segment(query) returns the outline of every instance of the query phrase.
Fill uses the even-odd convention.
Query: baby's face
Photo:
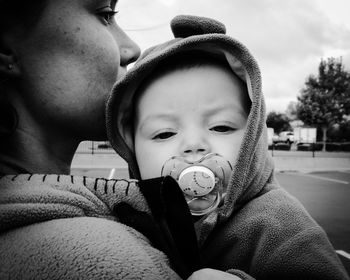
[[[142,94],[137,105],[137,116],[135,126],[135,152],[142,179],[147,179],[160,176],[163,164],[172,156],[182,156],[191,161],[199,160],[203,155],[210,153],[218,153],[233,165],[236,161],[246,127],[248,111],[247,104],[247,94],[238,78],[227,70],[217,66],[202,66],[183,70],[179,70],[165,75],[150,83]]]

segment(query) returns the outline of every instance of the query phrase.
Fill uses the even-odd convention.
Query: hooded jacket
[[[175,54],[188,51],[199,50],[217,54],[224,56],[234,72],[246,85],[252,105],[248,118],[246,131],[240,148],[237,162],[233,169],[223,204],[195,224],[201,258],[202,266],[226,271],[238,275],[243,279],[349,279],[346,272],[322,228],[317,224],[298,201],[281,188],[275,178],[273,161],[267,149],[267,131],[265,119],[265,106],[258,64],[245,46],[238,41],[226,35],[225,27],[222,23],[206,18],[191,16],[179,16],[172,20],[171,26],[175,39],[169,41],[146,50],[126,76],[116,84],[107,104],[107,130],[109,139],[113,147],[129,164],[130,175],[136,179],[141,179],[133,149],[134,145],[133,141],[132,124],[124,121],[127,115],[133,112],[133,101],[138,87],[154,70],[160,63],[164,63]]]
[[[168,259],[163,253],[150,245],[148,240],[143,235],[131,228],[118,222],[116,215],[112,210],[117,203],[124,202],[143,212],[149,213],[148,207],[135,181],[98,179],[76,176],[28,174],[0,176],[0,279],[136,279],[181,279],[170,267]]]

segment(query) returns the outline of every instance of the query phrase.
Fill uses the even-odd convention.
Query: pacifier
[[[229,178],[232,171],[232,167],[229,161],[225,160],[220,154],[211,153],[204,156],[200,159],[192,162],[181,156],[175,156],[166,161],[162,167],[161,176],[171,176],[177,181],[184,195],[192,215],[198,216],[209,213],[218,207],[219,204],[225,196]]]

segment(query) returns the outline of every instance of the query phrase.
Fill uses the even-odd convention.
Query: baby
[[[193,215],[197,215],[195,225],[201,257],[202,266],[229,273],[244,279],[343,279],[348,277],[325,233],[310,216],[298,201],[278,185],[274,175],[274,165],[267,149],[264,99],[261,91],[260,72],[257,64],[247,49],[240,43],[225,34],[225,28],[221,23],[205,18],[186,16],[178,16],[171,22],[175,39],[147,50],[124,79],[117,83],[107,106],[107,122],[109,138],[114,149],[128,162],[131,177],[142,180],[167,175],[174,177],[179,183]],[[184,179],[189,167],[193,168],[190,172],[190,183]],[[199,174],[207,178],[201,180]]]

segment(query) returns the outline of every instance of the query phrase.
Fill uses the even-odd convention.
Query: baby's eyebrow
[[[156,114],[151,114],[147,116],[147,117],[142,120],[141,119],[140,129],[141,129],[148,123],[152,121],[159,120],[163,120],[167,121],[176,122],[177,120],[177,119],[174,115],[167,113],[160,113]]]
[[[233,113],[235,116],[236,114],[244,117],[246,115],[245,111],[242,107],[235,104],[230,104],[224,103],[226,104],[223,104],[209,108],[206,111],[205,109],[205,113],[207,116],[211,116],[220,113],[226,112]]]

